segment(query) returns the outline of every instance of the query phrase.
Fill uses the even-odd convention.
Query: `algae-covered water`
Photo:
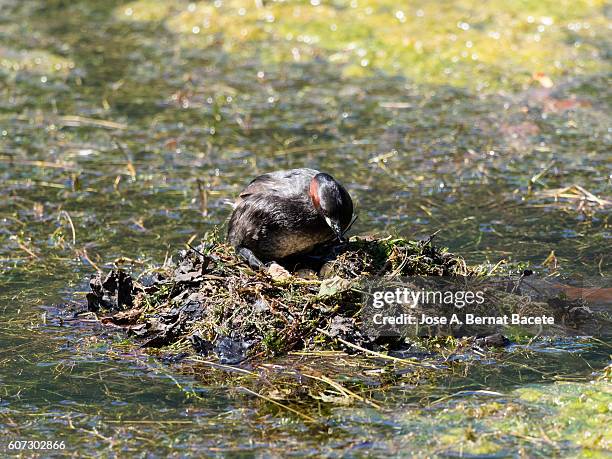
[[[226,203],[256,174],[273,169],[308,166],[329,171],[349,188],[360,214],[352,232],[424,237],[439,230],[436,240],[473,263],[524,262],[540,275],[587,276],[593,283],[609,287],[612,195],[610,90],[611,8],[603,1],[306,1],[61,1],[0,0],[0,433],[1,454],[141,457],[311,455],[364,455],[476,457],[606,455],[612,446],[609,430],[612,388],[601,372],[609,362],[611,342],[576,338],[508,348],[492,360],[448,363],[454,370],[434,381],[394,375],[384,389],[363,388],[376,406],[356,400],[348,407],[331,398],[289,406],[258,398],[206,365],[190,376],[131,347],[122,333],[85,322],[67,323],[59,319],[57,305],[82,300],[90,273],[117,263],[137,271],[147,264],[160,263],[187,242],[224,223],[230,210]],[[10,440],[65,441],[64,451],[9,451]],[[276,363],[325,372],[326,356],[292,356]],[[378,370],[355,367],[361,377]]]

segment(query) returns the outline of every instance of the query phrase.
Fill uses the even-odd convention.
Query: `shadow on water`
[[[581,341],[544,343],[526,354],[520,349],[509,350],[498,364],[470,366],[467,374],[420,385],[398,379],[385,395],[383,409],[326,405],[307,408],[325,421],[314,427],[274,405],[259,401],[219,379],[207,384],[203,375],[177,376],[172,367],[134,351],[120,333],[91,327],[61,326],[47,306],[81,298],[88,274],[121,258],[137,272],[144,263],[160,263],[186,241],[224,223],[229,210],[224,201],[233,197],[252,176],[271,169],[310,166],[330,171],[349,187],[361,215],[353,231],[420,237],[440,230],[440,241],[472,262],[523,261],[543,273],[609,275],[610,205],[599,205],[567,192],[560,199],[548,191],[579,185],[596,196],[610,195],[609,157],[610,141],[607,79],[600,73],[577,75],[558,81],[552,89],[535,84],[519,90],[486,93],[450,85],[428,84],[383,73],[347,77],[324,49],[307,62],[279,62],[268,59],[278,42],[242,42],[235,52],[225,51],[221,35],[205,46],[189,46],[157,21],[126,22],[115,17],[123,2],[6,2],[0,22],[0,347],[5,351],[0,358],[0,426],[14,439],[65,439],[69,450],[88,455],[111,447],[116,454],[155,451],[177,454],[269,451],[336,455],[364,453],[366,448],[386,454],[453,453],[455,447],[480,432],[484,438],[470,445],[475,454],[521,450],[573,451],[586,442],[571,434],[567,443],[534,439],[528,428],[536,419],[549,426],[566,413],[545,401],[554,396],[574,407],[573,391],[592,394],[586,382],[607,363],[610,346]],[[610,390],[602,387],[585,401],[584,414],[599,413]],[[486,442],[495,428],[508,434]]]

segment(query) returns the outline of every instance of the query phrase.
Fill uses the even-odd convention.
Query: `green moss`
[[[274,332],[271,332],[262,339],[262,344],[264,350],[271,355],[283,352],[284,344],[281,336]]]

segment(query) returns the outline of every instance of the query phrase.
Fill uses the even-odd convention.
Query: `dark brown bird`
[[[253,268],[260,268],[266,261],[280,260],[289,256],[308,252],[321,243],[337,238],[344,242],[343,235],[350,223],[353,212],[353,204],[350,196],[344,187],[331,176],[313,169],[301,168],[264,174],[255,178],[240,194],[229,222],[228,231],[228,240]]]

